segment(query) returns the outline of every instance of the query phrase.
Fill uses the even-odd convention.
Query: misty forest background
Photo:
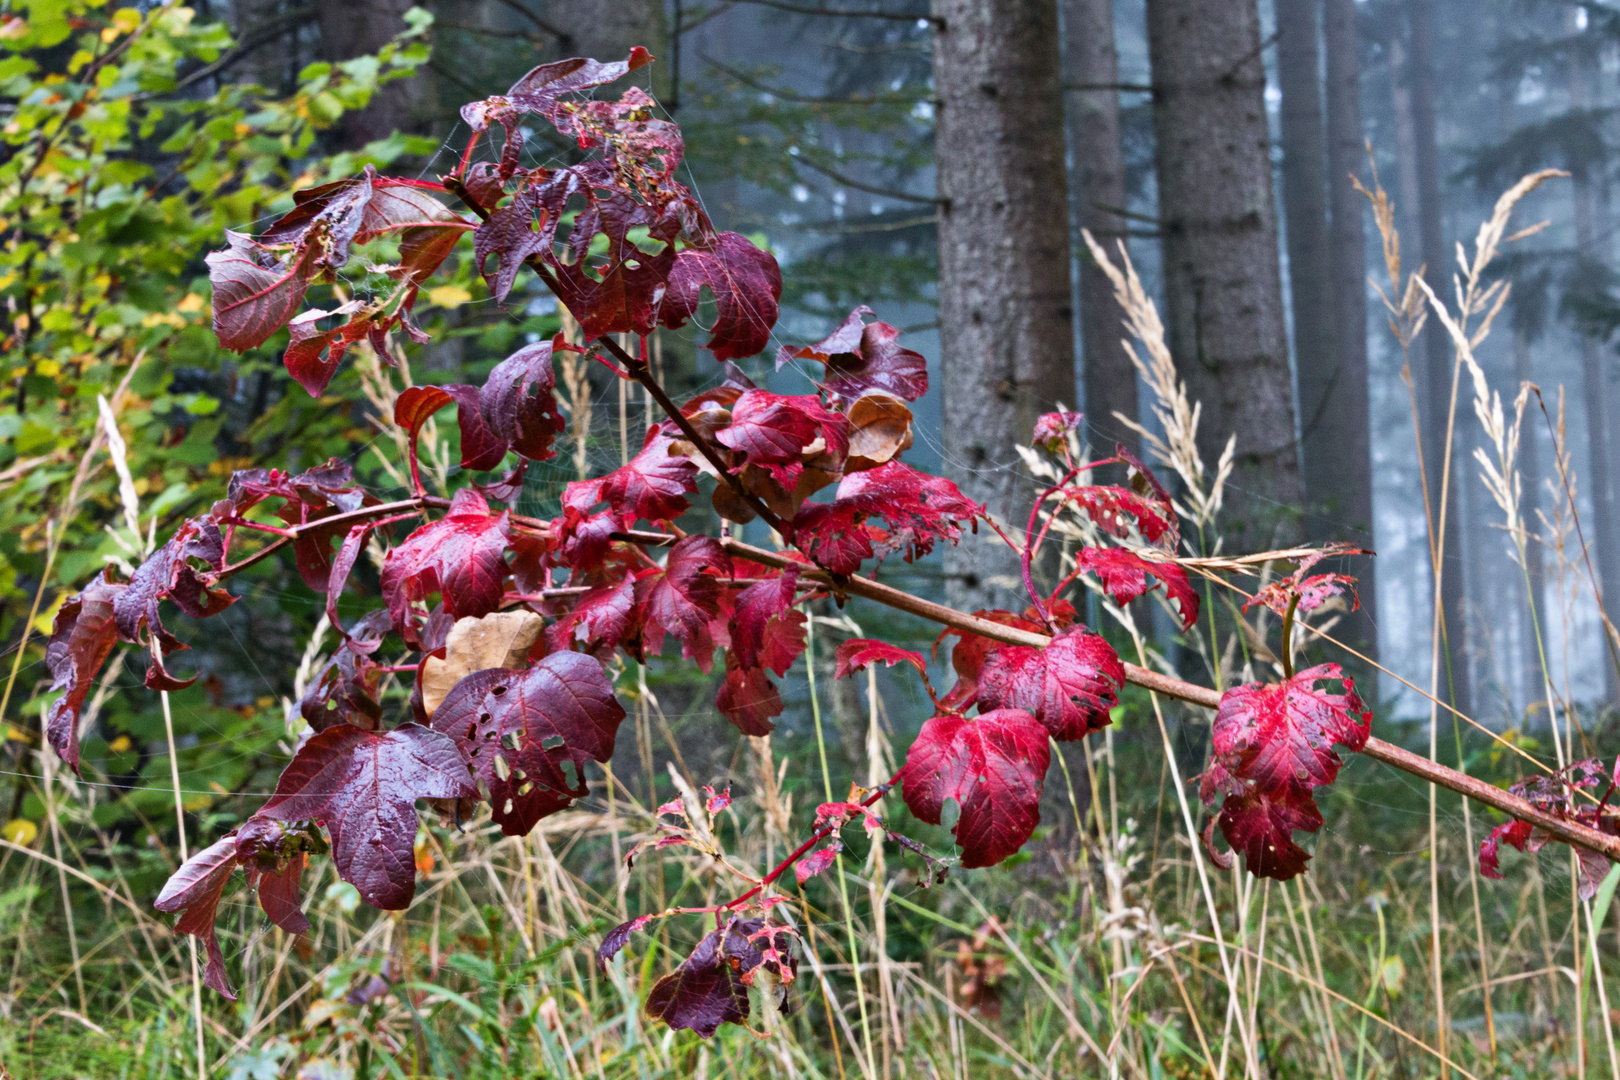
[[[1233,1026],[1213,960],[1122,994],[1160,921],[1204,925],[1152,709],[1132,690],[1099,758],[1073,749],[1029,857],[932,892],[872,855],[856,894],[814,894],[876,953],[883,989],[832,963],[781,1060],[739,1036],[638,1042],[634,984],[592,973],[584,951],[626,905],[672,902],[687,879],[623,882],[612,854],[683,777],[780,795],[710,705],[713,687],[679,662],[653,665],[614,763],[618,803],[598,795],[527,848],[425,827],[420,867],[437,888],[387,938],[334,879],[309,877],[315,943],[295,946],[243,913],[226,950],[247,988],[242,1004],[211,1003],[204,1061],[195,1060],[188,975],[168,931],[142,914],[177,861],[163,716],[130,662],[94,698],[79,782],[39,753],[50,615],[100,567],[133,557],[104,451],[72,521],[55,518],[98,423],[95,396],[139,366],[119,395],[142,512],[164,529],[218,497],[232,468],[305,466],[392,446],[355,363],[314,403],[282,371],[279,338],[241,357],[221,351],[207,326],[205,251],[284,210],[290,190],[377,166],[429,180],[452,168],[467,131],[457,112],[547,60],[649,49],[659,62],[633,73],[686,134],[686,177],[717,225],[769,244],[786,281],[779,344],[817,340],[863,303],[930,361],[909,460],[1021,525],[1034,489],[1017,452],[1040,412],[1079,407],[1094,456],[1143,441],[1116,413],[1157,431],[1152,398],[1122,346],[1121,310],[1080,234],[1125,247],[1161,312],[1210,467],[1236,436],[1220,527],[1197,546],[1233,552],[1342,540],[1378,553],[1339,565],[1362,578],[1362,608],[1334,631],[1391,673],[1313,644],[1354,671],[1383,739],[1429,745],[1432,630],[1444,627],[1439,696],[1502,737],[1496,743],[1441,716],[1440,759],[1506,786],[1521,769],[1505,745],[1550,763],[1548,695],[1594,753],[1612,752],[1620,683],[1596,597],[1620,620],[1620,215],[1620,5],[1519,0],[421,0],[427,20],[406,0],[194,0],[191,17],[153,34],[133,112],[108,114],[108,159],[83,154],[95,208],[41,179],[27,119],[78,64],[71,33],[120,35],[164,6],[140,2],[128,17],[92,0],[0,2],[0,50],[27,50],[33,70],[0,55],[0,297],[7,396],[0,414],[0,630],[11,675],[0,747],[0,1076],[239,1076],[425,1075],[452,1058],[458,1075],[1042,1075],[1081,1014],[1126,1050],[1102,1075],[1163,1076],[1265,1075],[1450,1075],[1437,1050],[1488,1076],[1619,1075],[1609,1018],[1590,998],[1586,943],[1561,858],[1503,860],[1521,880],[1480,884],[1469,867],[1487,816],[1448,796],[1430,827],[1424,788],[1353,760],[1333,793],[1307,885],[1274,894],[1316,921],[1306,950],[1274,895],[1221,879],[1219,909],[1265,948],[1314,952],[1319,993],[1255,967],[1259,1034],[1228,1055]],[[173,699],[194,846],[250,814],[286,759],[322,599],[270,560],[232,585],[244,599],[189,639],[202,680]],[[1450,303],[1457,256],[1507,186],[1544,168],[1563,169],[1518,206],[1512,241],[1490,271],[1513,285],[1478,360],[1509,402],[1524,379],[1540,385],[1554,427],[1564,401],[1566,469],[1534,398],[1519,456],[1531,546],[1523,567],[1472,456],[1483,441],[1466,377],[1456,409],[1440,620],[1433,611],[1429,520],[1438,515],[1455,352],[1435,319],[1404,349],[1370,277],[1394,298],[1365,187],[1389,192],[1403,261]],[[816,639],[820,666],[788,679],[775,745],[789,801],[747,823],[779,841],[828,792],[880,772],[879,715],[901,758],[929,706],[902,678],[832,684],[826,638]],[[509,351],[562,327],[555,303],[533,279],[498,306],[469,260],[418,309],[435,340],[410,352],[417,382],[475,382]],[[598,371],[572,386],[564,453],[530,472],[517,511],[549,517],[565,482],[635,451],[646,404]],[[917,565],[884,564],[883,579],[964,610],[1023,607],[1016,561],[984,535]],[[926,649],[934,630],[857,603],[819,611],[816,635],[874,635]],[[678,397],[719,381],[698,328],[658,334],[657,360]],[[1168,716],[1183,777],[1200,772],[1208,716],[1178,707]],[[1152,636],[1171,664],[1208,683],[1206,665],[1159,611]],[[456,987],[454,1000],[368,989],[381,976]],[[1213,647],[1240,674],[1250,648],[1224,614]],[[443,858],[455,843],[481,854],[492,892]],[[567,159],[575,148],[529,132],[527,164]],[[764,356],[742,365],[764,386],[790,386]],[[1147,928],[1117,932],[1095,912],[1127,909]]]

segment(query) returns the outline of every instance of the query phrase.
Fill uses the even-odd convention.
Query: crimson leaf
[[[1331,744],[1359,751],[1370,733],[1370,717],[1352,683],[1334,663],[1303,670],[1281,684],[1243,684],[1224,693],[1211,733],[1213,762],[1203,778],[1200,794],[1209,805],[1221,794],[1226,795],[1218,822],[1232,849],[1244,851],[1246,867],[1253,875],[1285,880],[1301,872],[1310,856],[1292,842],[1291,830],[1315,831],[1323,822],[1311,792],[1317,787],[1334,783],[1341,761]],[[1344,692],[1334,692],[1318,684],[1342,680]]]
[[[674,1030],[692,1030],[702,1038],[712,1038],[721,1023],[744,1023],[750,1011],[746,985],[722,948],[727,931],[716,930],[705,936],[690,955],[670,974],[659,980],[649,993],[646,1004],[647,1015],[662,1021]]]
[[[731,424],[715,435],[718,442],[742,455],[744,463],[762,468],[783,488],[791,491],[802,471],[806,449],[828,454],[836,461],[841,461],[848,448],[848,421],[844,416],[827,411],[815,396],[782,396],[759,390],[747,390],[731,407]]]
[[[154,904],[157,911],[182,913],[174,927],[179,934],[196,936],[204,942],[208,959],[203,980],[206,985],[234,1001],[236,996],[226,976],[224,958],[215,933],[215,913],[225,886],[238,863],[234,835],[230,835],[196,853],[180,867],[165,885]]]
[[[53,678],[51,689],[67,691],[48,708],[45,723],[47,737],[60,758],[78,771],[80,758],[78,725],[81,708],[97,674],[117,640],[117,631],[114,621],[114,601],[127,586],[110,580],[108,572],[104,571],[79,593],[64,602],[54,618],[52,633],[46,648],[46,665]]]
[[[559,652],[546,657],[521,673],[497,668],[473,673],[457,684],[432,716],[433,729],[452,735],[478,779],[488,785],[494,818],[507,835],[526,835],[540,819],[587,794],[584,769],[587,761],[607,762],[611,756],[618,727],[626,714],[614,695],[612,683],[598,660],[583,653]]]
[[[506,568],[503,556],[509,540],[508,514],[491,515],[487,501],[474,490],[458,490],[445,517],[420,527],[387,554],[381,574],[382,590],[395,626],[405,632],[411,603],[441,592],[445,612],[452,618],[479,617],[494,611],[500,604]]]
[[[880,662],[891,668],[898,663],[908,663],[926,677],[926,662],[919,653],[873,639],[856,638],[847,640],[839,645],[835,653],[835,679],[840,679]]]
[[[800,860],[794,867],[796,881],[801,886],[817,875],[832,867],[843,848],[842,841],[834,839],[818,850]]]
[[[931,824],[940,824],[948,801],[960,806],[960,815],[952,830],[962,851],[962,866],[970,868],[996,864],[1015,852],[1027,841],[1040,820],[1039,803],[1045,773],[1051,759],[1048,730],[1025,711],[1009,709],[984,713],[971,720],[958,715],[938,715],[925,722],[899,774],[904,801],[916,817]]]
[[[491,371],[481,392],[481,407],[485,421],[495,434],[508,442],[517,453],[530,460],[543,461],[555,456],[552,445],[555,436],[563,430],[564,422],[554,396],[555,380],[552,363],[553,344],[547,340],[526,346],[507,357]]]
[[[279,780],[275,793],[260,813],[267,818],[288,823],[310,820],[323,822],[331,836],[334,861],[339,875],[357,888],[363,900],[375,907],[397,911],[408,906],[415,890],[414,842],[417,830],[415,799],[458,799],[476,795],[465,761],[451,737],[413,723],[379,734],[341,723],[315,735],[297,751]]]
[[[1117,695],[1125,680],[1124,668],[1115,651],[1102,636],[1080,626],[1056,635],[1047,647],[1001,646],[988,655],[978,679],[978,700],[981,710],[1019,709],[1034,715],[1057,740],[1076,740],[1109,724],[1109,712],[1117,703]]]
[[[643,640],[650,653],[661,653],[667,635],[674,635],[683,643],[683,656],[696,661],[703,671],[710,671],[715,646],[714,629],[723,605],[729,606],[731,598],[719,579],[733,576],[732,561],[715,538],[694,534],[678,541],[671,549],[663,570],[636,581],[636,596],[643,622]]]
[[[1168,595],[1177,605],[1183,629],[1188,629],[1197,621],[1200,605],[1199,595],[1192,587],[1184,569],[1176,564],[1144,559],[1130,551],[1119,548],[1082,548],[1077,559],[1080,568],[1094,573],[1106,592],[1119,604],[1125,604],[1138,598],[1154,587],[1148,580],[1149,574],[1164,585]]]
[[[710,248],[687,247],[678,254],[668,276],[668,289],[658,315],[661,324],[672,329],[679,328],[697,312],[702,288],[708,287],[715,299],[718,317],[710,328],[710,341],[704,346],[720,361],[750,357],[765,349],[777,319],[782,288],[781,274],[775,258],[738,233],[719,232]]]
[[[1130,490],[1110,485],[1093,485],[1068,490],[1066,494],[1082,507],[1099,528],[1120,539],[1130,539],[1130,524],[1134,521],[1145,540],[1151,544],[1159,544],[1168,534],[1174,542],[1176,528],[1174,513],[1170,507]]]
[[[225,565],[222,533],[213,521],[201,517],[184,522],[168,542],[137,567],[127,586],[112,598],[114,618],[120,639],[156,648],[144,682],[150,689],[179,690],[196,680],[176,680],[166,671],[162,658],[189,648],[166,631],[160,617],[160,600],[169,599],[185,613],[197,618],[213,616],[236,601],[234,596],[222,589],[212,586],[192,567],[193,559],[216,571]]]
[[[778,350],[776,364],[778,369],[793,360],[813,360],[826,365],[826,389],[835,397],[852,400],[869,390],[880,390],[912,402],[927,393],[928,383],[925,359],[917,352],[898,345],[899,331],[890,324],[879,322],[864,326],[862,317],[873,313],[863,305],[855,309],[832,335],[817,344],[796,349],[785,346]]]
[[[317,269],[315,251],[301,244],[285,262],[244,234],[227,231],[227,250],[211,253],[206,257],[212,289],[213,327],[222,347],[241,353],[259,345],[287,323],[301,303]]]
[[[656,522],[673,520],[689,508],[685,494],[696,490],[697,467],[687,457],[674,451],[675,441],[656,427],[649,431],[642,450],[626,464],[603,477],[568,484],[562,499],[563,507],[584,516],[605,500],[622,527],[628,528],[637,519]]]

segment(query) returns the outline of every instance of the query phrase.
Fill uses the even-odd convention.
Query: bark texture
[[[1147,11],[1149,50],[1153,72],[1156,157],[1163,234],[1166,319],[1169,343],[1192,396],[1204,406],[1198,439],[1208,468],[1212,469],[1229,435],[1236,434],[1236,468],[1228,489],[1223,531],[1231,545],[1249,550],[1298,535],[1297,507],[1303,502],[1282,300],[1258,16],[1253,0],[1149,0]]]
[[[1064,159],[1057,5],[1036,0],[934,0],[933,13],[939,21],[932,57],[936,91],[936,164],[940,199],[940,308],[946,472],[970,498],[984,502],[995,516],[1022,529],[1032,494],[1019,469],[1015,446],[1028,439],[1035,417],[1059,401],[1076,401]],[[1023,606],[1016,556],[983,530],[949,552],[947,594],[957,607]]]
[[[1585,484],[1592,503],[1592,539],[1605,612],[1613,619],[1620,617],[1620,550],[1617,546],[1615,510],[1612,486],[1609,422],[1604,343],[1586,332],[1580,338],[1583,397],[1588,434],[1588,464]],[[1591,270],[1579,275],[1600,281],[1607,261],[1607,180],[1601,165],[1595,169],[1583,162],[1572,163],[1573,214],[1577,249]],[[1589,50],[1575,50],[1571,59],[1570,92],[1572,110],[1587,110],[1593,108],[1593,57]],[[1604,662],[1605,698],[1613,702],[1620,693],[1620,683],[1613,662]]]
[[[1443,520],[1448,534],[1441,578],[1443,621],[1443,662],[1450,674],[1450,704],[1464,714],[1472,714],[1464,565],[1456,531],[1462,528],[1457,492],[1466,475],[1455,445],[1444,507],[1441,500],[1454,365],[1449,339],[1436,321],[1430,318],[1420,345],[1424,370],[1419,381],[1422,437],[1429,507],[1436,529]],[[1433,26],[1429,0],[1408,0],[1409,44],[1407,78],[1418,202],[1419,249],[1425,269],[1425,279],[1438,296],[1450,296],[1449,269],[1455,263],[1444,247],[1433,59]],[[1442,678],[1441,689],[1444,698],[1447,681]]]
[[[1063,0],[1064,61],[1069,142],[1071,214],[1077,225],[1078,293],[1082,355],[1083,407],[1087,415],[1089,440],[1097,457],[1112,455],[1116,441],[1138,452],[1139,437],[1117,419],[1116,414],[1138,420],[1138,374],[1123,344],[1123,313],[1115,300],[1111,285],[1078,237],[1078,228],[1088,229],[1108,250],[1127,235],[1127,219],[1116,212],[1126,206],[1126,189],[1119,114],[1118,68],[1112,0]]]
[[[1322,102],[1317,0],[1276,0],[1278,73],[1281,92],[1282,179],[1293,320],[1293,339],[1299,401],[1303,479],[1308,502],[1307,534],[1314,534],[1333,518],[1348,479],[1341,468],[1342,446],[1333,438],[1339,378],[1339,357],[1330,283],[1330,251],[1326,172],[1326,136]]]
[[[1316,430],[1321,444],[1336,447],[1342,475],[1331,510],[1332,537],[1375,550],[1368,346],[1368,296],[1365,222],[1366,202],[1350,180],[1365,171],[1366,156],[1360,92],[1359,42],[1354,0],[1323,0],[1323,39],[1325,63],[1327,151],[1330,228],[1329,288],[1333,309],[1337,358],[1331,415],[1324,415]],[[1377,586],[1374,560],[1357,560],[1354,570],[1361,578],[1361,613],[1346,627],[1351,637],[1360,639],[1362,651],[1377,659]],[[1309,463],[1312,433],[1306,433],[1305,455]]]

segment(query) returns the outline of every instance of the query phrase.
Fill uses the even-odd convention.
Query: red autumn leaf
[[[919,653],[873,639],[856,638],[847,640],[840,644],[835,653],[835,679],[840,679],[880,662],[891,668],[898,663],[908,663],[926,678],[927,674],[925,659]]]
[[[795,864],[794,869],[797,883],[802,886],[812,878],[830,868],[836,862],[837,856],[844,850],[841,840],[833,839],[818,850],[808,855]]]
[[[663,570],[636,581],[637,606],[641,613],[643,641],[648,652],[661,654],[667,634],[681,640],[685,658],[695,660],[704,672],[711,670],[716,622],[723,631],[725,624],[718,618],[731,599],[720,579],[733,577],[732,561],[715,538],[693,534],[678,541],[671,549]]]
[[[1218,822],[1233,850],[1244,850],[1246,867],[1255,875],[1285,880],[1302,871],[1309,856],[1291,842],[1290,829],[1317,830],[1322,822],[1312,794],[1315,787],[1333,784],[1342,761],[1332,748],[1334,743],[1359,752],[1370,733],[1370,714],[1338,665],[1324,664],[1297,673],[1281,684],[1244,684],[1224,693],[1212,730],[1212,764],[1204,776],[1200,794],[1209,805],[1221,794],[1226,795]],[[1342,680],[1344,692],[1335,692],[1318,684]]]
[[[381,669],[379,665],[358,654],[348,645],[337,648],[331,659],[309,686],[300,703],[300,714],[316,733],[338,724],[347,724],[374,731],[380,726],[382,714],[380,700]]]
[[[947,802],[956,802],[961,811],[953,832],[962,851],[962,866],[970,868],[994,865],[1020,849],[1040,821],[1039,804],[1044,777],[1051,758],[1047,729],[1026,712],[1008,709],[984,713],[971,720],[958,715],[935,716],[926,722],[910,750],[899,776],[904,799],[913,814],[929,824],[940,824]]]
[[[317,270],[315,251],[300,244],[284,262],[277,255],[244,234],[227,231],[227,250],[210,253],[206,258],[212,289],[213,327],[222,347],[240,353],[260,345],[288,322],[299,307]]]
[[[1002,647],[1000,643],[982,636],[948,628],[936,639],[935,652],[946,637],[954,636],[959,639],[952,649],[951,664],[957,676],[957,682],[940,702],[940,707],[946,711],[961,712],[971,707],[977,699],[979,691],[979,680],[984,662],[992,650]],[[1011,627],[1037,633],[1045,633],[1045,628],[1033,613],[1025,618],[1000,609],[981,609],[973,613],[977,617]],[[1055,602],[1049,613],[1055,613],[1058,607]]]
[[[491,371],[481,392],[481,406],[484,418],[490,429],[520,455],[532,461],[545,461],[555,456],[552,446],[554,438],[564,429],[564,419],[555,399],[555,376],[552,365],[553,342],[543,341],[526,346],[507,357]]]
[[[778,315],[783,281],[775,258],[738,233],[720,231],[708,248],[688,247],[679,252],[668,275],[667,291],[658,312],[661,325],[673,329],[683,326],[697,312],[702,288],[708,288],[715,300],[717,316],[705,347],[720,361],[752,357],[767,346]]]
[[[659,917],[657,914],[646,914],[629,920],[615,927],[606,934],[596,953],[600,969],[605,973],[609,964],[613,959],[628,943],[634,933],[642,929]]]
[[[506,566],[503,556],[509,540],[508,513],[490,514],[488,503],[475,490],[458,490],[444,518],[422,526],[387,553],[381,575],[382,591],[397,629],[406,630],[410,604],[439,591],[446,613],[452,618],[479,617],[496,610],[502,598]]]
[[[898,345],[899,330],[881,321],[864,326],[862,317],[873,313],[863,305],[855,309],[832,335],[817,344],[796,349],[785,346],[778,350],[776,364],[778,369],[793,360],[813,360],[825,365],[827,390],[837,398],[853,400],[869,390],[879,390],[913,402],[928,392],[926,360],[919,353]]]
[[[626,715],[599,660],[576,651],[551,654],[520,673],[498,668],[477,672],[459,681],[432,717],[433,728],[453,736],[477,778],[488,786],[495,820],[507,835],[526,835],[540,819],[588,794],[584,771],[588,761],[607,762],[611,756],[618,727]]]
[[[86,587],[63,603],[54,618],[52,632],[46,648],[46,666],[52,677],[51,691],[66,691],[48,709],[45,720],[46,736],[59,757],[78,772],[80,757],[78,725],[81,709],[95,679],[118,637],[114,619],[114,601],[127,586],[109,579],[108,571],[103,571]]]
[[[878,556],[900,551],[907,562],[929,553],[938,538],[954,543],[959,538],[961,525],[972,521],[984,512],[984,507],[964,497],[951,480],[921,473],[896,460],[876,468],[846,476],[839,484],[836,503],[849,506],[859,515],[883,518],[890,528],[890,539],[875,546]]]
[[[848,421],[844,416],[827,411],[815,396],[782,396],[759,390],[747,390],[731,407],[731,424],[715,435],[718,442],[742,455],[744,463],[764,469],[783,489],[792,490],[803,468],[806,450],[814,447],[840,461],[848,449]]]
[[[798,581],[798,571],[790,569],[776,576],[754,583],[737,594],[730,624],[731,648],[740,666],[745,668],[766,667],[783,677],[805,647],[805,614],[793,609]]]
[[[817,564],[835,573],[850,574],[858,572],[864,560],[873,556],[874,550],[870,536],[852,507],[845,505],[806,502],[792,522],[794,545]]]
[[[606,584],[595,586],[579,597],[572,610],[558,618],[547,630],[547,639],[553,650],[563,650],[578,644],[616,646],[630,634],[633,627],[634,579],[625,576]]]
[[[1157,545],[1167,536],[1174,538],[1176,529],[1174,512],[1170,507],[1130,490],[1110,485],[1092,485],[1068,490],[1065,494],[1082,508],[1099,528],[1117,538],[1127,540],[1131,538],[1131,524],[1135,523],[1142,536],[1148,543]]]
[[[1037,420],[1032,433],[1031,445],[1043,448],[1054,454],[1061,454],[1066,447],[1068,436],[1078,430],[1084,418],[1080,412],[1055,411],[1043,414]]]
[[[340,877],[355,886],[364,900],[376,908],[403,910],[414,896],[416,874],[413,847],[417,831],[416,799],[462,799],[476,794],[466,763],[453,740],[440,732],[411,723],[380,734],[341,723],[315,735],[297,751],[260,814],[270,819],[290,823],[308,820],[322,822],[331,836],[333,857]]]
[[[289,345],[282,359],[286,370],[311,397],[319,398],[333,377],[349,347],[368,336],[378,325],[374,311],[358,300],[346,303],[331,311],[311,308],[288,321]],[[323,330],[319,325],[320,320],[340,315],[346,320],[336,327]]]
[[[497,468],[502,462],[509,447],[508,441],[490,428],[481,409],[481,393],[479,388],[463,384],[452,384],[442,387],[457,402],[457,420],[460,437],[460,457],[462,468],[474,471],[485,471]]]
[[[1058,634],[1046,648],[1003,645],[988,654],[978,679],[978,704],[982,710],[1019,709],[1034,715],[1058,741],[1076,740],[1107,725],[1126,673],[1113,647],[1100,635],[1080,626]]]
[[[728,654],[726,660],[726,671],[716,695],[716,708],[744,734],[757,737],[770,734],[774,729],[773,718],[781,714],[784,708],[779,692],[765,667],[741,667],[734,655]]]
[[[234,1001],[236,996],[226,976],[224,958],[215,933],[215,917],[218,904],[231,873],[238,864],[234,835],[229,835],[192,856],[170,877],[154,903],[155,909],[165,912],[182,912],[174,927],[176,933],[198,937],[204,943],[208,959],[204,977],[204,984]]]
[[[1302,613],[1317,609],[1333,597],[1348,592],[1351,598],[1351,611],[1359,609],[1359,597],[1355,588],[1356,578],[1338,573],[1327,573],[1298,579],[1288,578],[1268,584],[1242,605],[1245,611],[1257,606],[1264,606],[1279,615],[1286,615],[1289,607],[1297,598],[1297,610]]]
[[[312,590],[322,593],[328,588],[332,564],[331,541],[345,534],[346,526],[327,528],[317,526],[321,519],[376,504],[377,500],[355,482],[349,463],[334,458],[292,477],[279,470],[251,469],[233,473],[227,493],[234,515],[241,516],[267,497],[285,500],[275,512],[287,526],[305,527],[292,545],[301,577]]]
[[[1514,783],[1509,790],[1544,812],[1564,820],[1572,821],[1611,836],[1620,835],[1620,821],[1610,808],[1609,802],[1620,779],[1620,758],[1611,773],[1596,759],[1586,759],[1575,762],[1552,775],[1527,777]],[[1482,874],[1488,878],[1502,879],[1499,864],[1499,843],[1506,842],[1523,853],[1534,854],[1550,842],[1564,843],[1545,830],[1520,819],[1513,819],[1494,828],[1480,846],[1479,865]],[[1613,864],[1607,857],[1575,846],[1579,870],[1575,882],[1578,897],[1584,901],[1594,898]],[[1574,798],[1576,789],[1590,787],[1606,782],[1610,785],[1598,805],[1577,803]]]
[[[256,815],[247,820],[235,833],[235,852],[251,884],[256,888],[261,908],[274,924],[289,933],[297,934],[306,933],[311,927],[301,909],[299,891],[302,872],[307,862],[306,849],[308,835],[301,830],[291,829],[284,823]]]
[[[1176,602],[1184,631],[1197,622],[1201,599],[1191,585],[1184,569],[1176,564],[1149,560],[1121,548],[1083,548],[1078,554],[1078,564],[1084,570],[1094,573],[1106,592],[1119,604],[1125,604],[1138,598],[1155,586],[1147,580],[1150,575],[1165,586],[1168,596]]]
[[[600,478],[569,483],[562,498],[563,507],[584,516],[605,500],[622,527],[628,528],[638,519],[654,523],[675,520],[689,507],[684,494],[696,491],[697,467],[684,455],[671,452],[675,441],[656,427],[650,430],[642,450],[625,465]]]
[[[795,546],[827,569],[839,573],[855,573],[864,557],[902,552],[907,562],[929,553],[939,538],[954,542],[960,537],[960,526],[983,513],[983,507],[965,498],[950,480],[921,474],[896,460],[876,468],[848,475],[840,482],[833,504],[806,503],[792,522]],[[891,529],[874,544],[871,535],[858,528],[867,518],[882,518]]]
[[[232,604],[237,599],[224,589],[212,586],[192,567],[193,559],[216,571],[224,567],[224,540],[216,523],[204,517],[184,522],[169,541],[137,567],[128,585],[113,597],[114,620],[120,639],[149,647],[157,643],[163,659],[189,648],[166,631],[160,618],[160,601],[167,599],[193,618],[211,617]],[[158,652],[154,652],[144,683],[151,689],[179,690],[196,680],[177,680],[170,675]]]
[[[747,988],[738,969],[733,967],[723,941],[729,944],[727,932],[716,930],[705,936],[673,973],[659,980],[648,994],[645,1012],[676,1030],[692,1030],[701,1038],[712,1038],[722,1023],[744,1023],[750,1012]]]

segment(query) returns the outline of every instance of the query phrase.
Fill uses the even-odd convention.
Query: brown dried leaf
[[[911,410],[899,398],[879,391],[872,391],[857,399],[849,409],[850,437],[846,472],[856,472],[875,468],[893,459],[913,443]]]
[[[544,624],[541,617],[526,609],[491,613],[480,618],[464,618],[456,621],[447,638],[445,659],[429,658],[423,666],[422,693],[424,708],[430,717],[455,685],[469,673],[492,668],[518,669],[526,663],[529,651],[541,634]]]

